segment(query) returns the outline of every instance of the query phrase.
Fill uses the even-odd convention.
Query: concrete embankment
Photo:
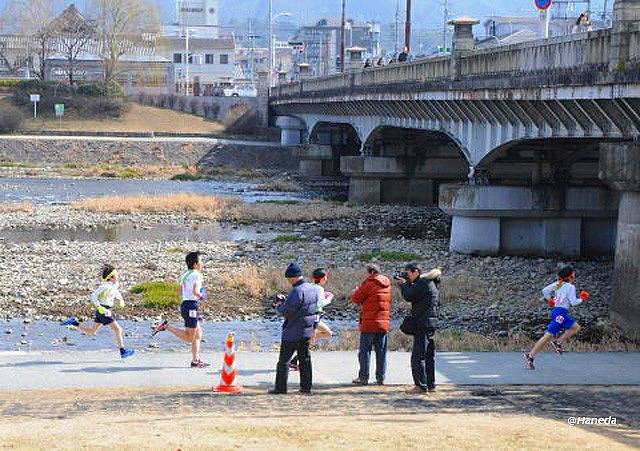
[[[133,137],[60,137],[28,137],[0,137],[0,161],[55,165],[70,163],[92,164],[153,165],[197,165],[205,170],[222,166],[237,169],[260,169],[276,172],[294,172],[297,168],[297,160],[292,159],[292,149],[280,147],[269,142],[250,141],[197,137],[163,137],[155,138]]]

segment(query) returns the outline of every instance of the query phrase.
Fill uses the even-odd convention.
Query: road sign
[[[34,119],[37,118],[37,104],[40,100],[40,95],[38,94],[31,94],[30,97],[30,101],[33,103],[34,107]]]
[[[57,117],[61,117],[64,116],[65,106],[64,104],[55,104],[55,113]]]
[[[535,6],[540,10],[546,10],[551,6],[552,2],[552,0],[534,0],[535,2]]]

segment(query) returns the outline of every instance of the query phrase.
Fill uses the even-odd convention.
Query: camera
[[[400,272],[398,272],[394,273],[393,278],[397,280],[404,279],[404,280],[408,280],[409,279],[409,275],[408,272],[404,271]]]

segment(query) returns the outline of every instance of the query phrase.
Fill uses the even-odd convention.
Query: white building
[[[176,15],[174,23],[163,26],[162,35],[162,55],[171,61],[169,80],[171,91],[196,95],[214,95],[217,87],[227,87],[233,85],[235,72],[235,44],[233,39],[219,38],[218,27],[218,0],[176,0]]]
[[[191,37],[214,38],[218,38],[219,34],[219,25],[218,21],[219,13],[219,0],[176,0],[174,22],[163,26],[163,34],[166,36],[177,36],[184,35],[184,29],[188,26]]]

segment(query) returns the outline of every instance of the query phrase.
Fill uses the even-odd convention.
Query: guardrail
[[[570,74],[575,68],[576,76],[604,70],[609,66],[612,29],[603,29],[590,32],[580,33],[473,51],[456,59],[450,56],[429,58],[406,63],[398,63],[387,66],[353,70],[349,72],[322,77],[310,78],[274,87],[272,91],[272,97],[296,97],[319,92],[343,92],[354,88],[400,84],[409,84],[480,78],[488,79],[495,76],[510,77],[528,74],[539,76],[543,74]],[[632,64],[640,63],[640,23],[627,33],[629,40],[629,59]]]
[[[491,75],[505,73],[521,73],[607,65],[609,61],[609,53],[611,34],[609,29],[585,33],[581,33],[493,48],[477,50],[460,58],[458,73],[460,77],[470,76]]]

